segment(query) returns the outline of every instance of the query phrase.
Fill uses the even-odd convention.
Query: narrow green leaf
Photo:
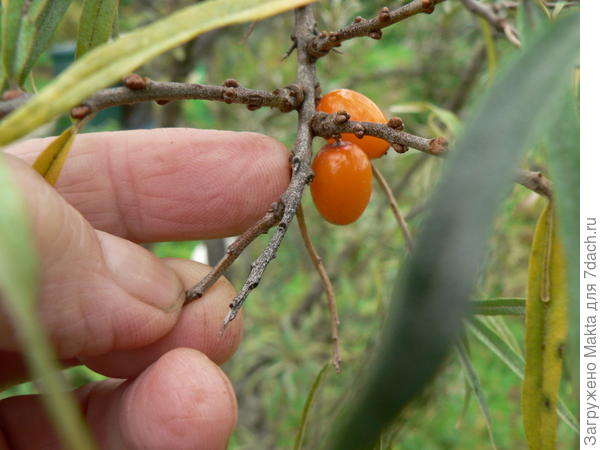
[[[525,299],[521,298],[496,298],[498,299],[493,299],[471,302],[473,314],[488,316],[504,315],[513,316],[521,316],[525,314]]]
[[[79,28],[76,47],[76,58],[79,58],[88,51],[104,43],[111,37],[119,5],[119,0],[85,0],[79,24]]]
[[[5,145],[33,130],[80,103],[96,91],[110,85],[125,75],[133,71],[156,56],[205,32],[228,25],[258,20],[313,2],[315,0],[213,0],[187,7],[161,20],[120,37],[87,53],[36,96],[31,98],[26,104],[5,118],[0,124],[0,145]]]
[[[19,192],[14,188],[12,180],[5,166],[5,155],[0,153],[0,237],[0,300],[13,321],[19,342],[33,378],[38,379],[43,383],[45,390],[42,399],[46,407],[65,448],[86,450],[94,447],[76,402],[63,384],[59,366],[39,318],[37,308],[39,277],[39,270],[28,218]]]
[[[510,328],[506,322],[505,318],[501,316],[490,316],[486,317],[482,317],[486,322],[496,333],[503,341],[512,348],[515,353],[523,357],[523,351],[519,342]]]
[[[17,45],[19,32],[21,24],[21,11],[26,0],[2,0],[2,43],[2,54],[4,70],[7,78],[11,79],[13,86],[10,87],[15,87],[16,81],[14,75],[16,71],[16,63],[15,58],[17,51]]]
[[[331,367],[331,363],[327,362],[319,372],[312,384],[303,409],[300,423],[294,445],[294,450],[300,450],[302,448],[307,426],[309,421],[309,415],[318,391],[321,385],[324,381]]]
[[[534,235],[529,262],[528,289],[526,312],[525,343],[526,360],[521,401],[524,425],[529,447],[533,449],[554,449],[556,445],[557,414],[556,409],[568,323],[567,313],[568,303],[566,277],[566,266],[554,213],[553,203],[549,202],[540,217]]]
[[[538,0],[519,0],[517,11],[516,23],[520,41],[524,45],[530,42],[532,38],[539,29],[543,27],[547,21],[547,16],[539,6],[539,4],[535,4]]]
[[[32,167],[41,175],[45,178],[48,183],[54,186],[58,178],[74,141],[75,137],[80,129],[81,121],[68,128],[51,142],[38,156],[34,162]]]
[[[478,20],[482,31],[483,39],[485,44],[487,60],[488,70],[488,78],[487,82],[491,84],[495,76],[497,68],[497,57],[496,44],[493,35],[491,25],[484,19],[478,16]]]
[[[502,342],[504,346],[508,347],[512,353],[518,357],[522,364],[524,364],[524,356],[520,345],[510,328],[506,323],[503,317],[497,316],[484,316],[482,317],[476,318],[483,324]]]
[[[33,66],[43,51],[47,48],[58,25],[69,7],[71,0],[7,0],[5,19],[2,27],[5,31],[2,37],[4,67],[10,82],[22,86]]]
[[[548,290],[549,263],[553,217],[550,206],[546,206],[537,224],[534,235],[529,262],[528,290],[525,345],[527,354],[526,367],[521,399],[524,426],[529,448],[536,449],[541,449],[541,428],[540,423],[543,405],[542,379],[544,374],[543,357],[545,310],[545,304],[550,300]]]
[[[329,449],[371,449],[388,423],[421,392],[438,371],[453,342],[458,338],[481,262],[485,253],[486,243],[497,207],[512,185],[513,175],[525,150],[533,141],[547,117],[542,117],[537,113],[553,104],[552,93],[564,86],[577,59],[579,40],[579,16],[569,14],[547,24],[523,51],[518,53],[508,68],[497,76],[494,85],[473,112],[470,120],[450,157],[431,204],[431,213],[425,222],[411,258],[399,274],[385,328],[361,384],[362,389],[355,389],[343,414],[337,420],[327,443]]]
[[[496,354],[500,359],[506,365],[516,374],[521,378],[523,378],[524,358],[520,355],[504,341],[500,337],[493,329],[482,320],[478,318],[472,317],[467,320],[467,325],[470,330],[482,343]]]
[[[553,182],[559,228],[566,252],[570,302],[568,351],[566,353],[570,367],[577,372],[579,367],[579,241],[580,236],[579,221],[580,214],[579,187],[580,183],[579,174],[580,169],[579,138],[579,109],[575,89],[571,86],[564,90],[560,116],[553,123],[545,140],[545,147],[547,151],[550,178]]]
[[[467,320],[467,325],[472,334],[484,345],[490,350],[522,380],[524,376],[524,361],[523,357],[516,353],[483,321],[477,318],[471,318]],[[562,421],[570,427],[572,431],[579,434],[579,424],[575,416],[569,409],[563,399],[559,397],[558,406],[558,414]]]
[[[477,399],[485,420],[489,435],[491,445],[493,449],[497,448],[494,437],[492,422],[491,416],[487,400],[478,376],[463,343],[459,341],[456,346],[457,353],[469,384]]]

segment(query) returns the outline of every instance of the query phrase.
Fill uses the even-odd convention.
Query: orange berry
[[[370,199],[372,188],[372,171],[370,162],[365,153],[353,143],[343,141],[338,143],[328,144],[321,149],[313,161],[312,168],[316,176],[310,186],[312,198],[320,214],[328,221],[334,224],[341,225],[349,224],[358,219],[365,209]]]
[[[338,89],[328,93],[322,98],[317,106],[317,111],[333,114],[339,111],[346,111],[350,116],[350,120],[383,123],[387,123],[387,119],[377,105],[367,97],[355,91],[347,89]],[[366,136],[359,138],[351,133],[341,133],[342,140],[351,142],[359,146],[367,155],[369,159],[374,159],[383,155],[389,147],[389,143],[382,139],[370,136]]]

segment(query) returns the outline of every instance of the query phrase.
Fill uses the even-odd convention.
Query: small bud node
[[[91,108],[87,105],[80,105],[71,109],[71,113],[70,114],[73,119],[82,119],[84,118],[92,112]]]
[[[389,127],[400,131],[404,129],[404,124],[401,118],[397,117],[394,117],[390,118],[387,124],[388,126]]]
[[[19,97],[25,93],[19,89],[10,89],[3,92],[2,96],[2,100],[7,101],[9,101]]]
[[[383,7],[380,11],[378,18],[379,22],[383,24],[387,24],[391,21],[391,17],[390,12],[388,7]]]
[[[375,40],[379,40],[382,39],[383,34],[381,30],[379,29],[378,29],[368,33],[368,36],[373,39]]]
[[[397,153],[402,154],[408,152],[408,147],[402,144],[392,144],[392,147]]]
[[[363,126],[359,124],[355,124],[352,128],[352,132],[354,133],[357,138],[361,139],[364,137],[365,133],[364,127]]]
[[[131,73],[123,78],[123,83],[128,89],[133,90],[141,90],[146,88],[148,83],[150,80],[148,78],[140,76],[141,75],[135,73]]]
[[[346,111],[342,110],[336,113],[334,117],[334,122],[337,124],[342,124],[346,122],[350,119],[351,116]]]
[[[224,81],[223,85],[226,87],[234,88],[239,87],[239,85],[238,81],[232,78],[229,78]]]

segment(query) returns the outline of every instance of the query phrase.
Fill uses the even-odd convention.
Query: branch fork
[[[404,125],[401,119],[397,118],[393,118],[386,124],[372,122],[352,121],[350,115],[343,110],[333,114],[329,114],[322,112],[317,112],[313,117],[311,121],[312,130],[315,135],[327,138],[338,138],[343,133],[354,133],[359,139],[366,135],[377,137],[385,140],[391,144],[398,152],[403,153],[409,147],[434,156],[441,156],[448,152],[448,143],[447,139],[443,137],[429,138],[418,136],[403,131]]]

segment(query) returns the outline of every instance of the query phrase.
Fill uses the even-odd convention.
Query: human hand
[[[99,448],[117,449],[224,449],[238,417],[233,387],[218,366],[232,356],[243,334],[241,317],[229,325],[223,336],[218,333],[235,290],[222,278],[199,300],[182,307],[186,290],[210,270],[207,266],[187,260],[160,259],[135,243],[169,240],[204,239],[240,234],[261,216],[286,188],[289,178],[288,153],[282,145],[272,139],[258,134],[186,129],[148,130],[87,134],[78,136],[54,190],[30,166],[49,139],[31,140],[9,148],[3,157],[25,200],[31,218],[33,234],[40,259],[42,277],[40,315],[58,355],[65,365],[83,364],[113,379],[88,384],[75,392]],[[0,448],[57,448],[59,444],[37,395],[8,398],[0,402]],[[27,377],[12,324],[0,304],[0,386],[6,387]]]

